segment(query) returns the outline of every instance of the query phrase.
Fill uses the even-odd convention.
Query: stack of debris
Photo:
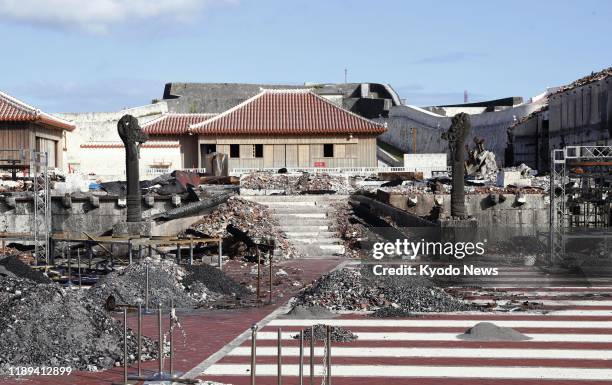
[[[361,241],[366,238],[366,228],[360,223],[356,221],[353,215],[353,211],[350,205],[347,201],[339,201],[331,203],[332,209],[329,214],[332,219],[332,225],[330,226],[330,230],[336,232],[343,241],[345,247],[345,251],[344,255],[353,258],[360,258],[364,256],[361,246]]]
[[[69,292],[54,284],[38,284],[29,280],[6,277],[0,277],[0,373],[7,373],[10,367],[22,366],[31,367],[69,367],[80,370],[95,370],[119,365],[123,359],[123,324],[113,318],[78,292]],[[142,356],[144,360],[156,358],[157,347],[147,338],[143,336],[143,345]],[[137,354],[137,340],[132,331],[128,331],[128,356],[130,361],[134,360]]]
[[[375,311],[379,309],[385,309],[374,315],[378,316],[397,315],[394,308],[406,313],[415,312],[444,312],[473,310],[473,307],[449,295],[426,279],[422,277],[375,276],[371,271],[371,267],[363,265],[361,269],[344,268],[321,277],[299,294],[296,301],[297,305],[320,306],[333,310],[352,310]]]
[[[219,205],[215,210],[208,215],[204,216],[201,220],[191,227],[201,233],[211,236],[227,238],[231,236],[227,230],[227,226],[231,225],[241,231],[246,233],[252,239],[271,237],[275,239],[276,246],[281,252],[284,258],[291,258],[298,257],[299,254],[291,242],[286,239],[284,234],[278,228],[278,222],[274,219],[266,206],[234,196],[229,199],[223,204]],[[239,257],[245,257],[249,251],[244,245],[239,245],[230,249],[230,256]]]
[[[331,175],[324,173],[311,174],[306,172],[301,174],[277,174],[265,172],[257,172],[245,176],[241,181],[241,188],[245,189],[262,190],[281,190],[290,195],[297,194],[320,193],[326,193],[349,194],[354,191],[346,177],[337,175]]]
[[[474,139],[475,147],[471,150],[468,151],[468,159],[465,163],[466,175],[474,177],[478,179],[493,180],[496,176],[498,170],[494,153],[485,149],[484,146],[484,139],[475,137]]]

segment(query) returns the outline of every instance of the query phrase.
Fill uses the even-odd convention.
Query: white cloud
[[[120,24],[128,24],[133,21],[140,21],[152,19],[162,19],[176,21],[191,21],[209,5],[233,2],[229,0],[0,0],[0,19],[61,28],[72,27],[80,28],[90,32],[103,34],[108,32],[110,26]]]

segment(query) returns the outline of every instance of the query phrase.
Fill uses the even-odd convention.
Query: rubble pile
[[[171,260],[154,260],[149,262],[149,306],[157,306],[161,301],[162,307],[167,308],[173,305],[177,308],[214,307],[221,301],[245,298],[250,294],[249,290],[215,267],[206,264],[179,266]],[[146,264],[133,264],[120,271],[112,272],[103,278],[88,291],[88,295],[97,305],[103,305],[108,297],[112,295],[118,304],[136,305],[138,299],[145,300],[146,274]]]
[[[67,366],[77,370],[94,370],[113,367],[123,362],[123,324],[111,317],[103,310],[93,304],[83,295],[76,291],[67,291],[54,284],[38,284],[28,280],[5,277],[0,277],[0,373],[8,373],[9,367],[22,366],[36,367],[45,366],[55,367]],[[157,347],[149,338],[143,337],[143,345],[142,356],[144,360],[156,358]],[[128,329],[128,360],[133,361],[137,354],[137,338],[132,331]]]
[[[359,269],[346,268],[328,274],[318,279],[299,294],[296,299],[297,305],[320,306],[331,310],[372,311],[383,308],[395,308],[404,309],[411,312],[444,312],[473,310],[473,307],[451,296],[442,290],[436,287],[429,281],[422,277],[374,276],[366,265]]]
[[[181,282],[186,272],[179,266],[169,260],[149,261],[149,304],[157,306],[161,301],[162,307],[167,308],[173,304],[178,308],[188,308],[195,307],[198,303],[185,289]],[[103,277],[88,291],[88,295],[96,304],[103,305],[109,296],[113,296],[118,304],[137,305],[137,299],[144,300],[146,284],[146,264],[133,264],[122,270],[118,270]]]
[[[331,175],[324,173],[311,174],[306,172],[301,174],[278,174],[266,172],[257,172],[245,176],[241,181],[241,188],[245,189],[262,190],[283,190],[288,194],[300,194],[310,192],[327,192],[341,194],[351,194],[354,190],[350,185],[346,177],[337,175]]]
[[[28,279],[34,282],[41,283],[52,283],[51,279],[46,275],[40,271],[32,268],[23,262],[16,256],[8,256],[0,259],[0,276],[5,276]]]
[[[343,327],[331,326],[330,337],[331,341],[336,342],[351,342],[357,340],[357,336],[349,330]],[[314,332],[314,340],[320,340],[325,341],[327,337],[327,325],[321,324],[317,324],[313,326]],[[311,338],[311,334],[313,333],[311,328],[306,328],[303,332],[304,337],[304,341],[309,341]],[[295,339],[299,339],[299,334],[292,336]]]
[[[190,292],[196,293],[200,292],[198,288],[207,290],[211,293],[219,298],[226,295],[238,298],[246,297],[250,294],[249,290],[235,281],[217,268],[206,264],[199,265],[188,265],[184,266],[187,273],[182,283]]]
[[[345,248],[345,256],[355,258],[363,257],[360,241],[366,237],[366,230],[364,226],[351,220],[353,213],[352,209],[349,203],[345,201],[341,201],[339,202],[334,202],[330,204],[331,208],[330,215],[333,219],[329,230],[336,232],[343,241]]]
[[[196,230],[210,236],[219,236],[225,238],[231,236],[226,229],[230,224],[245,232],[252,238],[273,237],[276,243],[276,248],[280,250],[284,258],[294,258],[300,255],[293,245],[278,228],[278,223],[272,216],[266,206],[254,202],[248,201],[236,196],[233,196],[199,221],[191,227]],[[234,250],[234,256],[244,257],[247,252],[246,248],[242,247]]]
[[[612,76],[612,67],[609,67],[597,72],[592,72],[591,74],[581,78],[567,85],[560,87],[556,93],[558,93],[573,89],[574,88],[586,85],[590,83],[602,80]]]

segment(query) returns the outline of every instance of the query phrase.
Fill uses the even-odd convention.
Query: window
[[[254,157],[257,158],[263,158],[263,144],[255,144],[254,147]]]
[[[240,156],[240,148],[238,144],[230,144],[230,158],[239,158]]]
[[[330,157],[328,158],[334,157],[334,145],[332,144],[324,144],[323,147],[323,156],[326,157]]]

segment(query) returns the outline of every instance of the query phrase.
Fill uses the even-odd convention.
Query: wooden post
[[[193,265],[194,253],[193,240],[190,240],[189,247],[189,265]]]
[[[260,284],[261,276],[260,267],[261,265],[260,252],[258,248],[256,249],[257,257],[257,283],[256,294],[258,304],[260,300]]]

